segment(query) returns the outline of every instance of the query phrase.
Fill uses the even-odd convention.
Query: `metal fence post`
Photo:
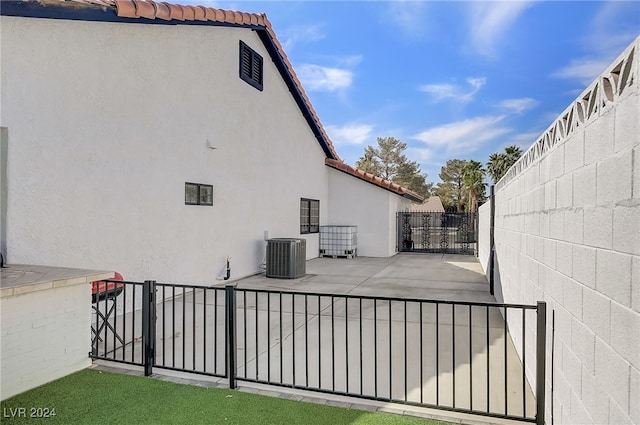
[[[475,228],[474,229],[473,235],[475,242],[475,244],[474,253],[477,258],[479,254],[479,246],[480,242],[479,233],[479,217],[480,213],[479,212],[479,208],[476,208],[476,212],[474,214],[474,224]]]
[[[225,346],[226,350],[226,372],[229,383],[229,389],[236,389],[236,356],[237,352],[236,347],[236,326],[235,322],[236,308],[234,285],[225,285],[225,314],[226,342]]]
[[[537,318],[536,341],[536,425],[544,425],[545,419],[545,388],[546,384],[545,379],[546,375],[546,371],[545,367],[546,363],[546,302],[539,301],[537,304]]]
[[[143,286],[142,321],[143,363],[144,367],[144,376],[151,376],[155,357],[154,353],[155,351],[155,281],[144,281]]]
[[[490,294],[493,295],[495,291],[494,286],[494,276],[495,246],[494,237],[495,215],[495,186],[491,184],[490,191],[490,206],[491,210],[490,225],[490,242],[489,265],[489,274]]]

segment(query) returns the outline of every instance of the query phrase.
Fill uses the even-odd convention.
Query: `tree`
[[[503,169],[504,171],[504,165],[505,161],[504,154],[498,153],[493,153],[489,156],[489,160],[487,163],[487,172],[491,177],[494,183],[497,183],[504,174]]]
[[[455,208],[457,212],[462,212],[465,202],[464,179],[463,171],[467,161],[458,159],[447,160],[445,165],[441,169],[439,176],[442,181],[438,186],[435,193],[440,197],[445,209]]]
[[[463,168],[463,182],[464,188],[467,193],[468,197],[467,211],[472,212],[476,212],[479,199],[484,196],[485,190],[485,185],[484,181],[485,171],[482,167],[482,162],[471,160],[466,162]]]
[[[492,178],[494,184],[497,183],[516,162],[522,156],[522,152],[521,148],[515,145],[506,147],[504,153],[494,153],[489,156],[489,160],[487,163],[487,171]]]
[[[359,169],[366,172],[376,175],[381,175],[381,165],[378,156],[377,150],[371,146],[367,146],[365,149],[364,155],[356,162],[355,166]]]
[[[387,180],[392,180],[396,175],[400,164],[408,161],[403,152],[407,147],[407,144],[400,141],[392,137],[381,138],[377,137],[378,149],[368,145],[363,156],[356,162],[355,166],[361,170],[369,172]]]
[[[418,163],[414,161],[409,161],[404,152],[408,145],[393,137],[388,137],[384,138],[378,137],[377,139],[378,147],[367,146],[362,157],[355,163],[355,167],[363,171],[368,172],[385,179],[405,187],[415,192],[424,197],[428,197],[431,194],[432,184],[426,182],[427,175],[420,172],[420,167]]]
[[[414,161],[408,161],[399,165],[397,173],[392,181],[413,191],[425,198],[428,198],[431,194],[433,187],[433,183],[427,183],[426,179],[428,175],[420,173],[420,168],[418,163]]]

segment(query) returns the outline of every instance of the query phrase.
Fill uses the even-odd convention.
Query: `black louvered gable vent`
[[[263,58],[246,44],[242,41],[240,41],[240,78],[262,92],[263,89]]]

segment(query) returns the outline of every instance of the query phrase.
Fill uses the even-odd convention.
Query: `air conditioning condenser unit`
[[[266,277],[273,278],[277,278],[292,279],[304,276],[306,272],[306,240],[293,238],[276,238],[267,240]]]

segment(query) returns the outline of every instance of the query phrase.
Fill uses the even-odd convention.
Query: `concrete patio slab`
[[[411,298],[423,298],[458,301],[496,302],[489,294],[489,286],[481,266],[476,257],[458,255],[401,253],[389,258],[356,257],[352,259],[317,258],[307,261],[305,276],[295,279],[271,279],[261,274],[238,280],[237,289],[272,289],[284,291],[314,292],[325,293]]]

